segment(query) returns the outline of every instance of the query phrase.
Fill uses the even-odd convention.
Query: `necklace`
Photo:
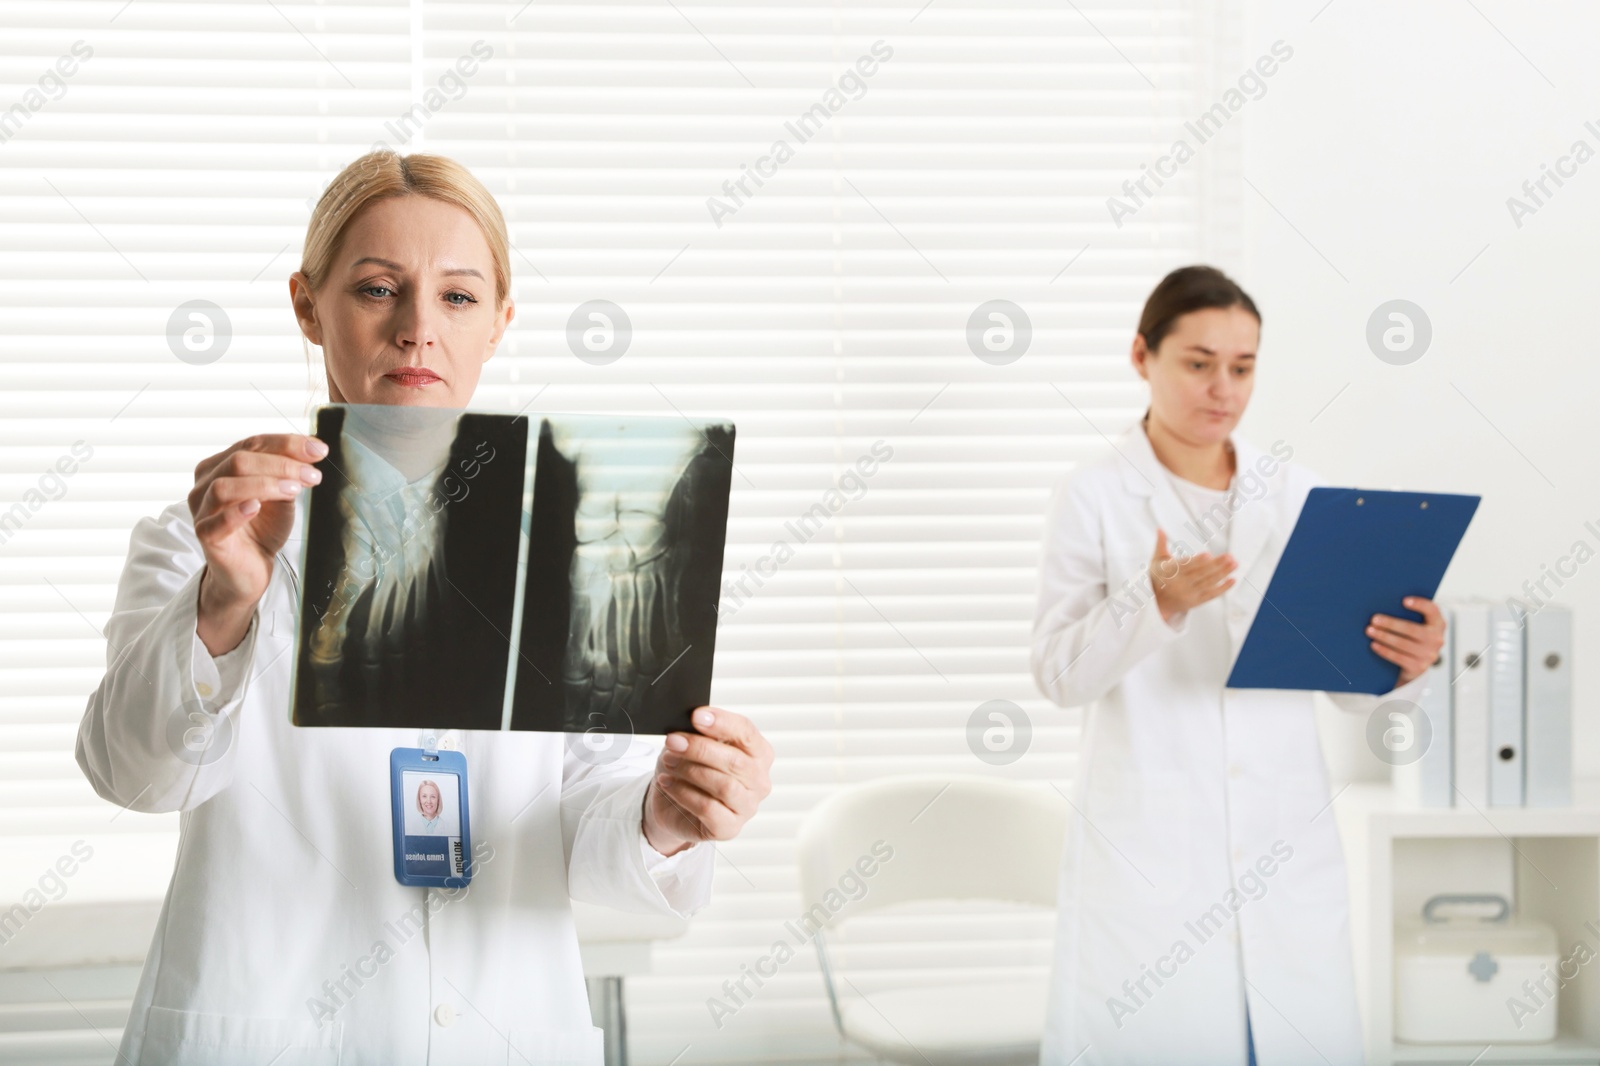
[[[1212,493],[1223,492],[1221,503],[1223,510],[1220,521],[1216,523],[1216,531],[1223,534],[1222,550],[1226,552],[1231,533],[1232,501],[1234,496],[1237,464],[1236,451],[1230,439],[1225,444],[1234,472],[1230,474],[1227,489],[1219,490],[1189,482],[1195,489]],[[1181,479],[1157,457],[1157,462],[1167,479],[1184,512],[1189,516],[1191,533],[1203,543],[1209,543],[1211,536],[1202,536],[1205,526],[1189,505],[1187,492],[1181,483]],[[1147,440],[1149,435],[1149,416],[1148,411],[1141,420]],[[1214,503],[1208,513],[1212,515],[1216,508]]]
[[[1206,511],[1206,515],[1213,519],[1209,535],[1207,525],[1191,507],[1188,500],[1189,490],[1185,488],[1176,474],[1162,464],[1162,468],[1180,505],[1190,520],[1189,532],[1204,545],[1208,545],[1218,532],[1222,534],[1221,552],[1226,552],[1231,535],[1232,502],[1234,493],[1232,476],[1227,490],[1216,490],[1190,483],[1194,489],[1212,493],[1222,493],[1221,498]]]

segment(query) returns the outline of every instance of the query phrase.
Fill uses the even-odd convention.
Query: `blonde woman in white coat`
[[[744,716],[712,707],[696,710],[698,734],[676,734],[607,763],[583,760],[562,734],[468,732],[440,738],[466,755],[475,876],[464,890],[403,887],[393,875],[389,752],[419,745],[417,730],[294,728],[287,717],[298,578],[282,548],[297,526],[296,504],[327,447],[299,433],[253,435],[198,463],[189,499],[137,524],[107,630],[109,667],[80,724],[76,758],[100,796],[140,812],[181,811],[178,858],[117,1060],[127,1066],[305,1066],[312,1063],[601,1065],[602,1035],[591,1024],[569,900],[574,897],[625,910],[690,915],[709,901],[716,841],[734,837],[770,790],[771,746]],[[374,153],[351,164],[325,192],[309,224],[302,268],[289,279],[293,308],[305,337],[323,348],[333,401],[467,408],[482,371],[512,318],[506,226],[490,193],[460,165],[441,157]]]
[[[1280,441],[1264,452],[1233,431],[1250,398],[1261,320],[1251,299],[1212,267],[1188,267],[1169,274],[1149,297],[1131,350],[1132,363],[1151,388],[1146,417],[1113,439],[1110,453],[1076,470],[1052,495],[1030,660],[1041,691],[1062,707],[1088,707],[1062,870],[1059,917],[1042,1064],[1347,1065],[1364,1061],[1348,925],[1346,875],[1309,691],[1226,689],[1226,677],[1309,490],[1323,480],[1291,460],[1292,446]],[[1399,685],[1384,697],[1336,694],[1337,704],[1363,715],[1386,699],[1417,699],[1423,674],[1443,646],[1444,620],[1431,600],[1406,598],[1422,623],[1377,614],[1366,629],[1372,652],[1400,666]]]

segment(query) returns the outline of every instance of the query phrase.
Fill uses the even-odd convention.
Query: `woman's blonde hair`
[[[496,307],[503,306],[510,295],[510,244],[503,216],[492,194],[467,168],[447,157],[424,154],[402,156],[390,150],[378,150],[358,158],[344,168],[321,195],[308,225],[300,268],[314,290],[320,288],[332,267],[332,261],[351,222],[364,208],[381,200],[409,195],[420,195],[458,206],[474,218],[487,241],[494,264]]]

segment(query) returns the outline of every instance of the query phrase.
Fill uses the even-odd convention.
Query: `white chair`
[[[1046,983],[980,981],[951,985],[876,990],[869,995],[839,996],[827,948],[827,933],[864,914],[897,904],[928,900],[1005,901],[1056,909],[1059,865],[1070,807],[1055,790],[977,777],[906,776],[842,788],[811,810],[799,831],[799,867],[803,900],[809,908],[839,889],[839,878],[880,841],[893,848],[893,857],[865,879],[866,893],[830,914],[825,905],[810,912],[825,917],[813,938],[835,1024],[842,1036],[883,1059],[920,1066],[1036,1066],[1046,1010]]]

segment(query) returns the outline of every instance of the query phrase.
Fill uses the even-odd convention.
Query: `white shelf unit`
[[[1582,1063],[1600,1066],[1600,937],[1586,925],[1600,926],[1600,781],[1575,781],[1573,805],[1564,808],[1486,807],[1422,808],[1401,804],[1387,783],[1355,783],[1337,795],[1334,803],[1349,869],[1352,934],[1369,1066],[1417,1063],[1537,1066]],[[1451,890],[1472,892],[1490,890],[1509,894],[1517,916],[1545,921],[1556,929],[1558,958],[1570,957],[1580,942],[1596,954],[1559,992],[1557,1040],[1543,1044],[1419,1045],[1394,1040],[1394,931],[1398,899],[1407,913],[1429,894]]]

